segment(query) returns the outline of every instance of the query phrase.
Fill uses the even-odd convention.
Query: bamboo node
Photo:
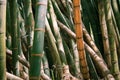
[[[47,3],[39,2],[38,3],[37,1],[36,6],[42,5],[47,6]]]
[[[45,54],[31,54],[31,56],[41,57]]]
[[[76,37],[76,39],[82,39],[84,37]]]
[[[87,65],[82,66],[81,64],[81,68],[87,68]]]
[[[80,22],[75,22],[75,25],[79,25],[83,23]]]
[[[40,31],[45,32],[45,28],[35,28],[34,31]]]
[[[79,51],[84,51],[84,48],[80,49],[77,50]]]
[[[109,38],[104,36],[103,39],[103,40],[107,40]]]
[[[80,3],[79,5],[74,5],[74,8],[79,7],[80,7]]]

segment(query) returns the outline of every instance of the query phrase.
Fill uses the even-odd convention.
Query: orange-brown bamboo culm
[[[74,23],[76,36],[77,46],[79,54],[80,64],[81,72],[83,76],[83,77],[85,80],[89,80],[90,79],[89,75],[89,71],[86,60],[86,56],[84,47],[83,38],[82,25],[81,15],[80,8],[80,2],[82,1],[78,0],[73,0],[74,10]]]

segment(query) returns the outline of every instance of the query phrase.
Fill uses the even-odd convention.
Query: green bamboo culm
[[[18,23],[17,18],[18,18],[17,15],[18,17],[17,12],[18,11],[17,4],[17,0],[9,0],[10,8],[10,16],[12,20],[11,21],[11,26],[12,32],[11,30],[12,42],[12,54],[13,52],[12,57],[13,70],[13,74],[18,75],[19,77],[18,63],[18,29],[17,25],[18,27],[17,21]]]
[[[2,80],[6,80],[6,46],[5,48],[6,44],[5,40],[6,28],[6,0],[0,0],[0,79]]]
[[[44,42],[44,38],[45,26],[45,19],[47,8],[47,0],[36,0],[35,15],[35,24],[34,33],[34,37],[32,51],[30,61],[30,71],[29,72],[30,80],[39,80],[40,78],[40,73],[41,69],[40,71],[41,66],[41,62],[43,53]]]

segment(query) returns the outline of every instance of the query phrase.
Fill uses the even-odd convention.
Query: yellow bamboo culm
[[[84,47],[83,38],[82,25],[81,15],[80,8],[80,0],[73,0],[74,10],[74,20],[75,30],[76,36],[77,46],[79,54],[80,64],[81,72],[83,76],[83,77],[85,80],[89,80],[90,78],[88,66],[87,64],[85,51]]]

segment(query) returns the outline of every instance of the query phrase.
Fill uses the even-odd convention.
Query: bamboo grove
[[[120,80],[120,0],[0,0],[0,80]]]

